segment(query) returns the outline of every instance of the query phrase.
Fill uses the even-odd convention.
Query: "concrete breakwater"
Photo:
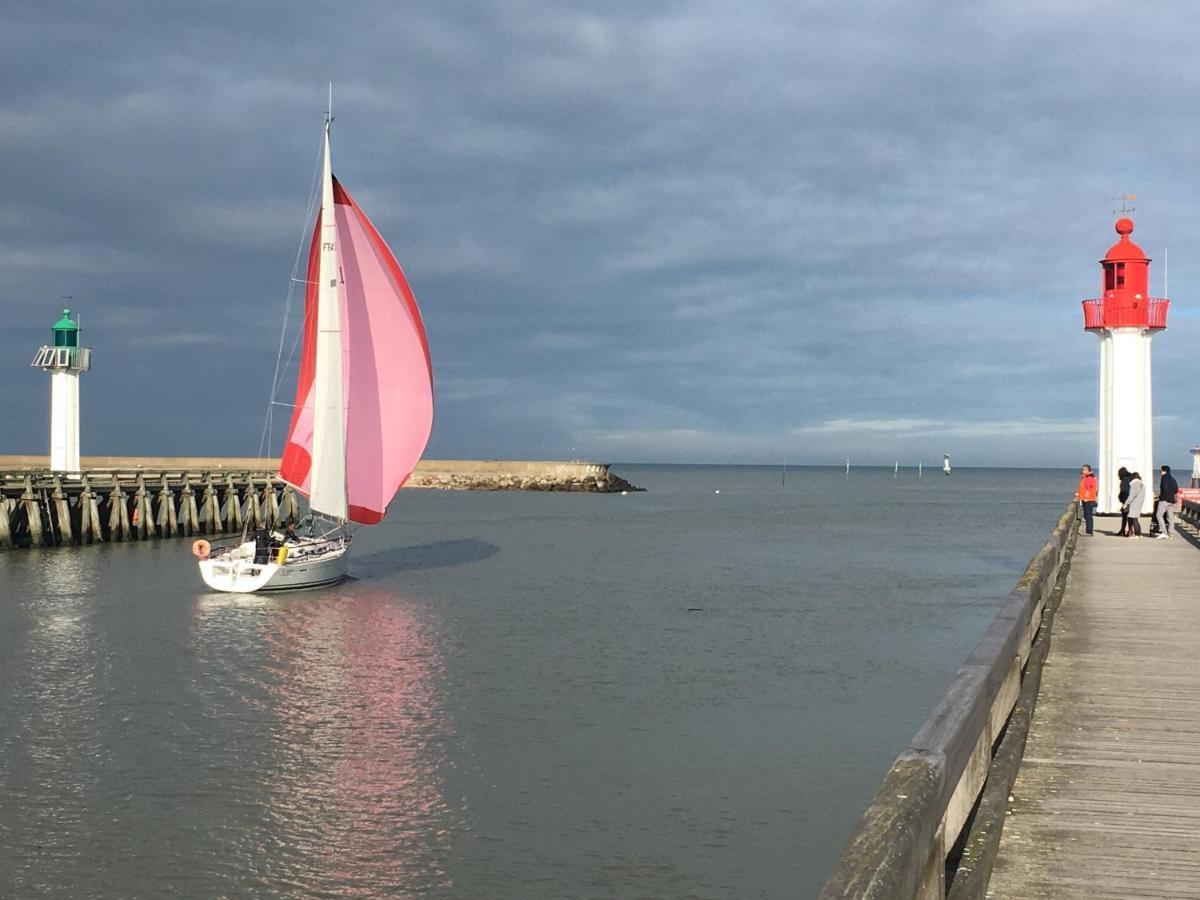
[[[44,456],[0,456],[0,549],[231,533],[246,527],[277,527],[297,520],[301,508],[295,491],[277,478],[278,459],[171,457],[83,457],[79,474],[52,473]],[[612,492],[638,489],[609,471],[608,465],[578,462],[465,461],[421,461],[406,487],[454,490],[518,490]]]
[[[588,491],[605,493],[640,490],[621,477],[612,473],[608,465],[576,461],[564,462],[542,461],[457,461],[421,460],[405,487],[462,490]]]

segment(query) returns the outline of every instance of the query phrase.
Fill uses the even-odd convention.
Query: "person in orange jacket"
[[[1096,506],[1098,491],[1097,479],[1090,465],[1081,466],[1081,476],[1075,497],[1080,500],[1087,535],[1093,535],[1093,517]]]

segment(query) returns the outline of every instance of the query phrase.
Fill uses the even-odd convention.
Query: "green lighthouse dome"
[[[53,346],[58,347],[77,347],[79,326],[76,322],[71,319],[69,309],[64,309],[61,319],[52,327],[53,337]]]

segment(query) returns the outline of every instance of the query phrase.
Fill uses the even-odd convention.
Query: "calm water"
[[[0,553],[0,897],[380,896],[470,898],[769,898],[813,895],[894,756],[906,745],[1054,523],[1075,487],[1071,471],[960,470],[952,477],[874,470],[791,469],[783,486],[779,469],[624,466],[617,471],[651,491],[627,496],[403,492],[386,523],[356,536],[354,579],[332,589],[264,598],[206,594],[185,541]]]

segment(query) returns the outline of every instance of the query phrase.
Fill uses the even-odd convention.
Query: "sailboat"
[[[943,460],[943,471],[944,475],[949,476],[952,470],[949,453],[945,453]]]
[[[324,129],[321,209],[314,228],[308,261],[303,343],[294,409],[280,467],[280,478],[308,498],[310,512],[294,529],[242,540],[214,550],[198,549],[200,573],[210,589],[238,593],[305,588],[340,581],[347,573],[351,537],[349,523],[369,525],[382,521],[388,505],[421,458],[431,432],[433,411],[432,370],[423,323],[413,293],[396,259],[369,219],[332,173],[329,136],[332,117],[327,114]]]

